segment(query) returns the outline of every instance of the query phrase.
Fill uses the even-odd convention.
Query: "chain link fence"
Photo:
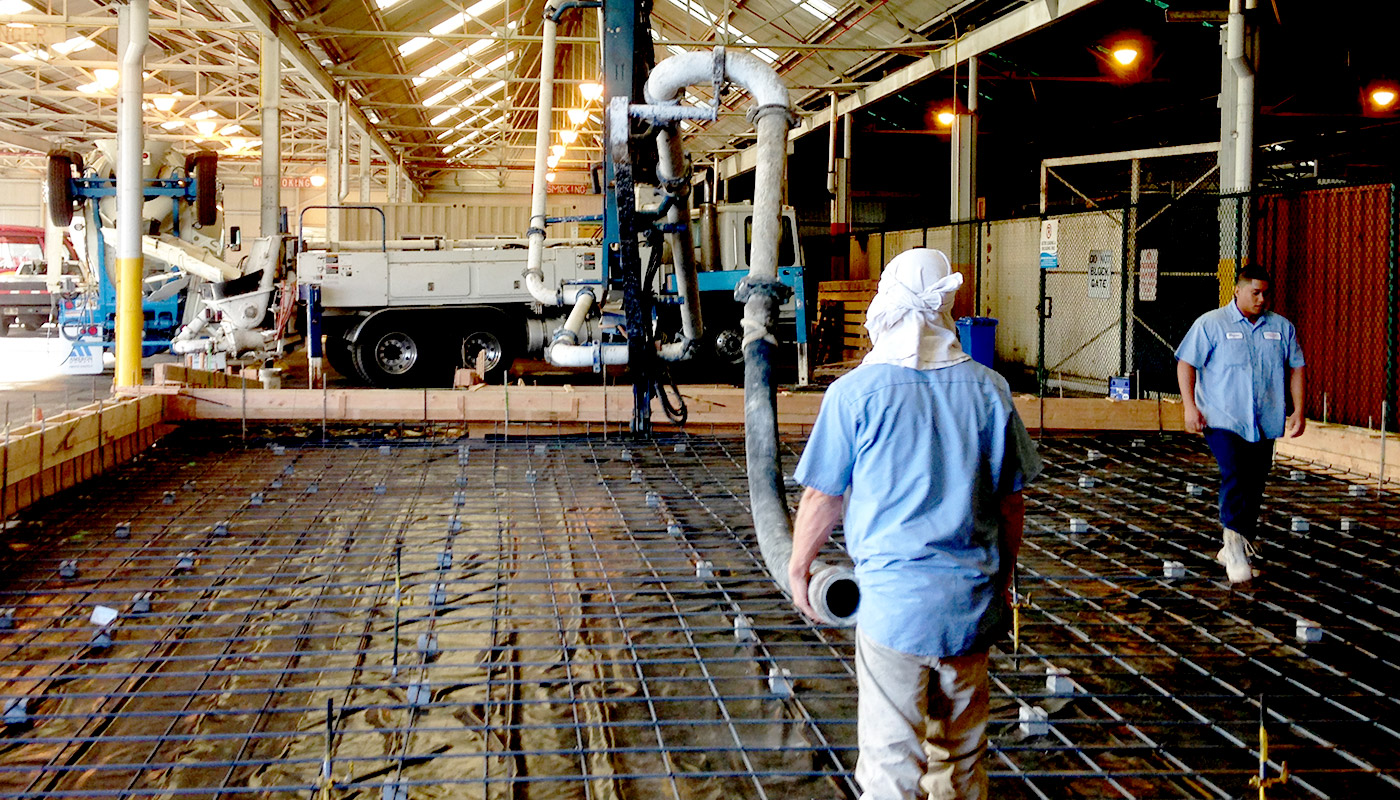
[[[1107,395],[1110,378],[1128,377],[1133,396],[1177,395],[1175,350],[1197,317],[1230,301],[1239,264],[1260,264],[1273,276],[1273,309],[1296,324],[1308,363],[1306,410],[1309,417],[1358,426],[1396,428],[1397,372],[1400,372],[1400,255],[1397,254],[1397,196],[1394,186],[1334,187],[1300,192],[1222,194],[1212,184],[1209,168],[1192,181],[1190,169],[1176,171],[1164,190],[1138,191],[1136,203],[1124,201],[1124,194],[1049,205],[1059,210],[1040,217],[979,221],[955,225],[879,230],[873,228],[820,237],[813,251],[827,254],[846,298],[863,285],[872,295],[882,265],[909,247],[936,247],[947,252],[967,280],[953,313],[997,318],[996,365],[1020,391]],[[854,363],[856,340],[818,349],[824,362]],[[857,337],[863,303],[844,312],[844,329]],[[843,313],[840,304],[827,304],[826,315]]]

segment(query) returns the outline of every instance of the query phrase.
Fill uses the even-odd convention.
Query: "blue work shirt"
[[[1014,406],[1006,381],[988,368],[969,360],[947,368],[924,371],[882,364],[864,365],[837,380],[829,387],[794,477],[799,484],[836,497],[851,489],[843,528],[861,592],[856,624],[875,642],[908,654],[941,657],[983,650],[1003,633],[1009,614],[996,577],[1001,568],[999,503],[1003,497],[1018,491],[1040,473],[1041,461]]]
[[[1267,310],[1251,325],[1233,300],[1225,306],[1207,313],[1197,319],[1176,351],[1176,358],[1197,368],[1195,402],[1204,415],[1208,427],[1233,432],[1249,442],[1279,438],[1284,434],[1289,402],[1288,382],[1290,369],[1304,366],[1305,362],[1292,322]]]

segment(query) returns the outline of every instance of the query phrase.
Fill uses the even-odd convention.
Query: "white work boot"
[[[1225,528],[1223,537],[1224,545],[1217,555],[1217,561],[1226,568],[1228,578],[1231,583],[1239,583],[1248,581],[1257,576],[1259,572],[1251,566],[1250,557],[1256,555],[1255,549],[1245,537],[1233,530]]]

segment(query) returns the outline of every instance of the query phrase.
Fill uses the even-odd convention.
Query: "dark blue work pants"
[[[1219,517],[1223,526],[1247,537],[1254,537],[1259,510],[1267,476],[1272,464],[1273,440],[1265,439],[1258,442],[1250,442],[1230,431],[1207,428],[1203,431],[1206,441],[1217,461],[1221,476],[1219,502]]]

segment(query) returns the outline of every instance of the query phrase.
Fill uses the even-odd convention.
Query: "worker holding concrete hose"
[[[986,775],[982,764],[988,708],[988,649],[1009,627],[1011,578],[1023,528],[1022,487],[1040,474],[1041,461],[1015,409],[1006,381],[962,352],[949,309],[962,279],[942,252],[920,248],[903,252],[888,263],[866,317],[873,347],[861,366],[831,384],[794,477],[806,488],[797,515],[788,577],[796,604],[809,618],[820,619],[805,599],[811,562],[843,514],[843,494],[850,492],[843,525],[861,593],[856,634],[859,757],[856,772],[864,800],[986,797]]]
[[[1292,322],[1267,310],[1271,290],[1269,273],[1257,266],[1249,265],[1240,270],[1231,303],[1198,317],[1176,352],[1178,381],[1183,401],[1186,431],[1203,434],[1220,469],[1219,518],[1223,528],[1223,546],[1215,558],[1225,567],[1230,583],[1247,582],[1258,574],[1249,558],[1256,553],[1250,540],[1255,535],[1259,508],[1272,460],[1274,440],[1283,435],[1298,437],[1305,431],[1303,408],[1305,360]]]

